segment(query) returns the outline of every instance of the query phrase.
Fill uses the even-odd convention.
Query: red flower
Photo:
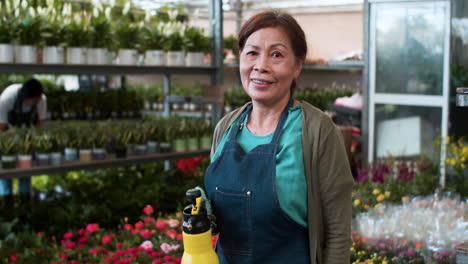
[[[175,258],[174,259],[176,263],[181,263],[181,258],[179,257]]]
[[[81,237],[78,239],[78,243],[81,244],[86,244],[88,242],[88,238],[86,237]]]
[[[38,236],[42,236],[44,234],[42,232],[38,232],[37,234]]]
[[[163,262],[163,260],[159,259],[155,260],[154,259],[153,264],[162,264]]]
[[[164,261],[168,261],[172,260],[172,257],[170,256],[164,256],[163,259]]]
[[[78,230],[78,234],[79,236],[83,236],[85,233],[85,229],[82,228]]]
[[[122,248],[123,247],[123,243],[121,242],[117,242],[116,245],[117,248]]]
[[[61,254],[60,257],[62,260],[67,260],[68,256],[65,254]]]
[[[39,249],[37,253],[39,254],[37,255],[43,255],[44,253],[45,252],[41,249],[40,250]]]
[[[132,230],[133,228],[134,227],[130,224],[126,224],[122,227],[127,230]]]
[[[151,255],[151,257],[156,258],[157,257],[161,257],[162,255],[162,253],[158,252],[152,252]]]
[[[143,210],[144,213],[149,216],[150,215],[154,212],[154,210],[152,206],[150,205],[146,205]]]
[[[93,224],[88,224],[86,228],[86,231],[90,232],[88,233],[93,233],[97,231],[99,229],[99,225],[95,223],[91,223]]]
[[[158,219],[155,226],[156,228],[161,230],[166,228],[167,226],[167,225],[166,221],[159,219]]]
[[[173,239],[176,238],[177,233],[175,229],[171,229],[167,231],[166,234],[167,236]]]
[[[72,249],[72,250],[76,248],[76,246],[75,242],[69,241],[65,244],[65,249]]]
[[[150,230],[146,229],[140,231],[140,234],[143,238],[147,239],[151,238],[152,234]]]
[[[78,261],[74,260],[71,260],[70,264],[79,264]]]
[[[144,223],[140,221],[139,221],[135,224],[135,228],[138,229],[142,229],[144,227]]]
[[[63,237],[65,240],[73,238],[74,234],[73,232],[68,232],[66,233],[65,233]]]
[[[10,254],[10,258],[11,262],[17,262],[18,261],[18,257],[16,253],[11,255]]]
[[[176,240],[181,241],[183,240],[183,235],[181,234],[177,234],[176,236]]]
[[[195,157],[180,159],[176,160],[176,166],[183,172],[188,176],[192,176],[194,175],[193,172],[199,165],[205,157],[203,156],[199,157]]]
[[[111,242],[112,238],[110,235],[107,235],[103,236],[101,240],[102,244],[107,244]]]
[[[94,248],[90,248],[92,249],[89,249],[89,253],[92,254],[97,254],[100,252],[96,249]]]

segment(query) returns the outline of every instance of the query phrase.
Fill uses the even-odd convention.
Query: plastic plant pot
[[[173,147],[174,151],[179,152],[183,152],[187,150],[187,140],[185,139],[175,139],[173,142]]]
[[[147,151],[147,146],[145,145],[135,145],[134,152],[134,154],[139,156],[141,155],[145,155]]]
[[[80,149],[79,154],[79,158],[80,162],[88,162],[92,160],[91,150],[89,149]]]
[[[31,168],[32,166],[32,155],[18,155],[17,162],[17,168]]]
[[[52,154],[51,152],[50,159],[50,164],[54,166],[58,166],[62,164],[62,153],[58,152],[53,152]]]
[[[171,144],[167,142],[160,142],[160,152],[163,153],[167,153],[171,151],[172,149]]]
[[[147,144],[147,152],[150,153],[158,153],[159,151],[159,147],[157,142],[153,141],[148,141]]]
[[[3,156],[1,157],[2,165],[2,169],[12,169],[16,168],[16,156]]]
[[[106,157],[106,153],[105,149],[99,148],[94,148],[92,151],[92,159],[95,160],[104,160]]]
[[[212,140],[211,136],[205,136],[200,139],[200,148],[203,149],[209,149],[211,148]]]
[[[194,151],[200,149],[199,139],[197,138],[189,138],[188,140],[187,138],[187,142],[188,150],[190,151]]]
[[[125,158],[127,155],[127,148],[115,148],[115,152],[116,158]]]
[[[39,153],[37,155],[37,163],[36,161],[37,166],[46,166],[50,164],[50,156],[49,154]]]
[[[78,160],[78,150],[75,148],[65,148],[64,152],[65,156],[65,160],[68,161],[74,161]]]

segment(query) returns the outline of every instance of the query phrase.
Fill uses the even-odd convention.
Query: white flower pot
[[[108,50],[104,48],[88,48],[87,51],[87,64],[95,65],[99,65],[108,64]]]
[[[135,49],[119,49],[118,54],[118,64],[121,65],[136,65],[138,61],[138,51]]]
[[[185,66],[185,53],[182,51],[168,51],[167,54],[167,66]]]
[[[160,66],[162,66],[166,65],[166,52],[162,50],[149,50],[145,52],[145,65]]]
[[[52,46],[48,47],[44,47],[43,50],[43,63],[46,64],[63,64],[64,62],[64,48],[62,47],[55,46]]]
[[[203,62],[204,56],[205,55],[201,52],[188,52],[186,55],[186,66],[193,67],[197,67],[204,66],[204,60]]]
[[[37,63],[37,49],[35,46],[29,45],[19,45],[15,46],[15,63],[33,64]]]
[[[67,58],[67,64],[87,64],[87,50],[86,48],[76,47],[67,47],[67,54],[66,52]]]
[[[13,45],[9,44],[0,44],[0,63],[13,63],[14,61],[14,50]]]

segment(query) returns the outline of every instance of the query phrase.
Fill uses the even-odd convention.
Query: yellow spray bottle
[[[184,209],[183,235],[184,251],[182,258],[181,264],[220,264],[212,245],[212,238],[211,225],[207,215],[207,212],[203,205],[203,199],[200,190],[195,188],[187,190],[186,195],[192,201],[192,206]]]

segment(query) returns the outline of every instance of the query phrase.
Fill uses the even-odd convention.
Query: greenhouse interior
[[[0,0],[0,263],[147,264],[285,263],[338,264],[468,263],[468,0]]]

